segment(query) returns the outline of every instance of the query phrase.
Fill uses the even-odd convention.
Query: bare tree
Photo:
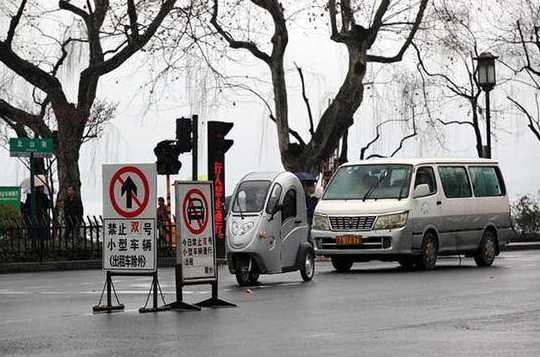
[[[232,49],[244,49],[253,56],[267,65],[270,72],[273,91],[275,117],[277,126],[279,149],[283,165],[289,170],[298,171],[305,170],[316,171],[320,163],[332,155],[346,131],[353,123],[353,117],[363,100],[364,92],[363,81],[368,63],[372,62],[385,64],[400,62],[416,34],[420,25],[429,0],[420,0],[412,3],[394,2],[387,0],[370,2],[345,0],[339,1],[331,0],[323,6],[330,20],[331,40],[346,46],[349,61],[346,75],[336,95],[322,115],[309,141],[305,144],[291,144],[289,137],[290,130],[289,123],[288,90],[285,72],[285,53],[288,43],[288,31],[285,5],[277,0],[252,0],[248,3],[270,17],[273,27],[269,51],[251,40],[247,31],[241,32],[234,26],[229,26],[230,22],[227,17],[239,7],[248,6],[247,2],[231,1],[225,11],[219,9],[227,2],[213,0],[211,24]],[[381,39],[382,33],[398,33],[398,38],[402,38],[395,54],[388,56],[372,53]]]
[[[534,113],[526,107],[524,98],[517,99],[507,95],[507,98],[519,112],[524,115],[528,122],[527,126],[540,143],[540,118],[538,96],[538,92],[540,89],[540,2],[536,0],[525,0],[522,5],[514,23],[507,24],[506,35],[499,39],[505,46],[509,47],[513,56],[503,62],[508,67],[513,71],[515,76],[514,80],[518,85],[522,85],[527,89],[534,91],[534,101],[536,109]]]
[[[81,1],[60,0],[56,10],[81,25],[82,31],[81,35],[73,35],[59,22],[59,30],[54,31],[35,22],[45,13],[54,14],[35,5],[30,6],[26,0],[21,0],[16,8],[11,9],[8,32],[0,42],[0,63],[33,88],[33,94],[27,102],[32,103],[36,109],[22,107],[6,98],[0,99],[0,118],[20,136],[30,135],[35,137],[50,138],[57,129],[57,147],[55,151],[60,188],[70,185],[80,188],[79,154],[81,146],[87,138],[100,134],[104,122],[111,113],[111,107],[94,107],[97,93],[98,83],[103,76],[117,69],[145,47],[157,32],[164,21],[175,8],[176,0],[168,0],[147,2],[96,0]],[[61,82],[59,72],[77,45],[82,45],[87,61],[78,75],[76,100],[71,102],[65,84]],[[42,37],[34,42],[36,47],[42,45],[44,54],[50,47],[50,41],[56,46],[52,53],[39,58],[29,57],[22,40],[25,30],[37,31]],[[174,21],[181,20],[184,13],[182,8],[175,17]],[[54,117],[53,123],[46,121],[50,114]],[[92,117],[92,110],[100,114]]]
[[[462,125],[470,127],[474,134],[476,150],[479,157],[483,155],[483,142],[480,124],[480,116],[482,109],[479,103],[479,99],[482,92],[476,77],[474,58],[479,56],[478,43],[479,31],[472,27],[477,20],[467,1],[454,1],[441,0],[435,1],[427,18],[430,25],[422,34],[421,41],[412,44],[415,50],[418,70],[423,79],[423,86],[437,89],[435,91],[425,90],[424,93],[431,93],[439,98],[435,103],[440,108],[442,97],[460,106],[468,107],[467,114],[461,119],[444,120],[440,118],[434,119],[439,123],[445,126],[454,125]],[[438,63],[437,57],[443,57],[443,64]]]

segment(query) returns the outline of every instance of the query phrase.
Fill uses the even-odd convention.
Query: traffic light
[[[225,219],[224,221],[225,214],[224,210],[225,196],[225,154],[235,142],[229,139],[225,139],[226,134],[233,128],[233,123],[210,121],[208,125],[207,141],[208,145],[208,174],[209,180],[214,182],[214,214],[216,245],[216,256],[219,258],[225,258]]]
[[[177,144],[179,153],[191,152],[192,148],[192,130],[193,132],[192,124],[192,120],[188,118],[181,118],[176,120],[176,138],[178,142]]]
[[[178,156],[180,153],[177,146],[177,142],[173,140],[164,140],[159,142],[154,149],[154,153],[157,158],[157,172],[161,175],[165,175],[178,174],[179,171],[182,165],[180,161],[178,160]]]
[[[225,154],[230,148],[233,145],[234,141],[230,139],[225,139],[225,137],[232,128],[233,127],[233,123],[228,122],[210,121],[208,123],[208,148],[209,156],[215,156],[212,154],[216,153]]]

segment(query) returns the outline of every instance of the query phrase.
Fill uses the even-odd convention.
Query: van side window
[[[294,189],[290,189],[285,195],[283,200],[282,209],[282,222],[283,222],[288,218],[292,217],[296,217],[297,213],[296,191]]]
[[[502,183],[501,176],[499,171],[496,167],[484,166],[477,166],[475,167],[469,167],[469,173],[470,173],[473,186],[474,193],[476,197],[485,197],[502,196],[505,194],[504,190],[504,186]]]
[[[449,166],[443,166],[438,169],[439,173],[442,183],[445,194],[447,198],[458,198],[471,197],[472,195],[471,189],[469,181],[465,167]]]
[[[428,185],[430,190],[430,194],[433,194],[437,192],[436,180],[435,179],[434,171],[432,167],[420,167],[417,171],[415,181],[415,189],[418,185],[422,184],[426,184]]]

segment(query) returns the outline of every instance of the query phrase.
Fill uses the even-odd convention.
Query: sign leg
[[[237,305],[221,299],[218,296],[218,277],[219,275],[217,269],[216,271],[216,280],[211,283],[212,289],[212,297],[209,299],[200,302],[194,305],[196,305],[200,307],[237,307]]]
[[[116,298],[119,305],[112,306],[112,291],[113,287],[112,280],[112,276],[111,272],[106,272],[106,282],[105,287],[107,295],[107,305],[101,305],[101,298],[99,303],[93,307],[93,312],[99,313],[100,312],[105,312],[110,313],[114,311],[124,310],[124,305],[119,302],[117,296]]]
[[[175,269],[176,291],[176,297],[177,301],[169,304],[165,305],[171,309],[178,310],[193,310],[200,311],[201,307],[187,303],[183,302],[183,296],[182,291],[183,285],[181,276],[182,272],[181,264],[176,264]]]
[[[158,275],[157,271],[152,274],[153,279],[152,280],[151,286],[153,297],[153,304],[152,308],[146,308],[146,306],[139,309],[139,313],[157,312],[170,310],[170,307],[168,305],[164,305],[160,307],[158,307]]]

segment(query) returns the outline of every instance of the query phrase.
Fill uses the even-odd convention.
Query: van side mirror
[[[431,191],[428,184],[421,184],[417,186],[416,186],[413,193],[413,198],[418,198],[428,196],[431,192]]]

